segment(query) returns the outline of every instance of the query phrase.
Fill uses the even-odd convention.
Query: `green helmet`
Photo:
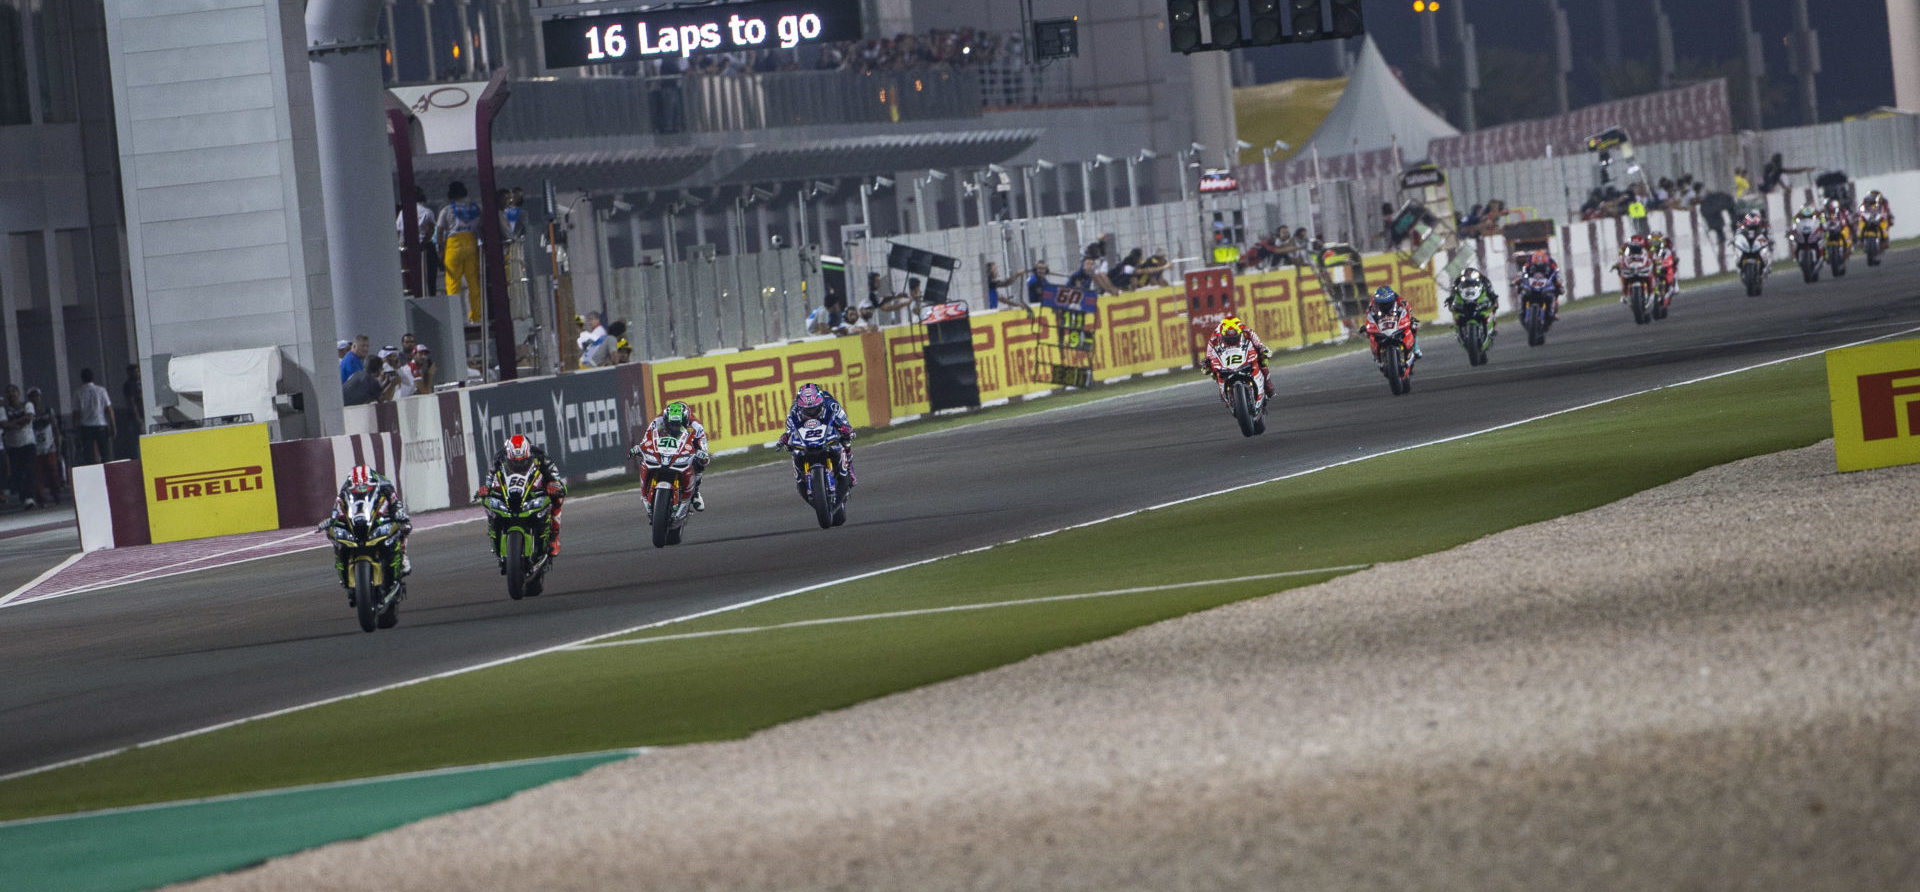
[[[664,417],[669,421],[675,423],[685,423],[689,412],[688,406],[683,401],[674,401],[667,406],[664,411]]]

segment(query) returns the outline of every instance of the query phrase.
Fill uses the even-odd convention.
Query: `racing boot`
[[[550,538],[549,557],[557,557],[561,550],[560,541],[560,520],[557,514],[552,520]]]
[[[697,512],[703,512],[707,508],[703,497],[697,487],[692,497],[692,507]]]
[[[411,571],[411,565],[410,558],[407,553],[403,550],[401,557],[400,576],[403,578],[410,575]]]

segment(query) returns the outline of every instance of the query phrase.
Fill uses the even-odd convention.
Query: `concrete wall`
[[[156,356],[271,345],[283,351],[283,392],[304,392],[306,413],[283,419],[284,436],[317,435],[338,431],[340,398],[323,219],[311,107],[301,0],[107,0],[106,14],[127,226],[127,249],[142,363],[152,378]],[[151,406],[162,389],[150,385],[145,392]]]

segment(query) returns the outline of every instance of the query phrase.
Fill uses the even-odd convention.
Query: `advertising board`
[[[839,337],[759,349],[747,352],[652,363],[648,404],[654,408],[675,400],[686,401],[708,430],[710,449],[716,451],[765,444],[776,440],[785,429],[785,421],[795,390],[803,383],[817,383],[841,401],[855,427],[872,426],[875,416],[869,409],[870,391],[868,362],[862,337]]]
[[[1844,472],[1920,462],[1920,340],[1909,340],[1830,350],[1826,356],[1837,469]]]
[[[151,540],[158,543],[275,529],[280,526],[267,424],[251,424],[141,436],[141,463]]]
[[[481,474],[509,435],[522,434],[540,446],[572,482],[589,473],[626,467],[626,444],[621,431],[614,368],[529,380],[466,390],[467,416],[467,441],[471,447],[472,462]]]

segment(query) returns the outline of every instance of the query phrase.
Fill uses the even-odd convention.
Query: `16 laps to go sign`
[[[663,8],[650,11],[546,20],[542,27],[547,69],[611,63],[616,61],[762,49],[791,49],[807,43],[853,41],[862,38],[860,0],[766,0],[690,8]]]

